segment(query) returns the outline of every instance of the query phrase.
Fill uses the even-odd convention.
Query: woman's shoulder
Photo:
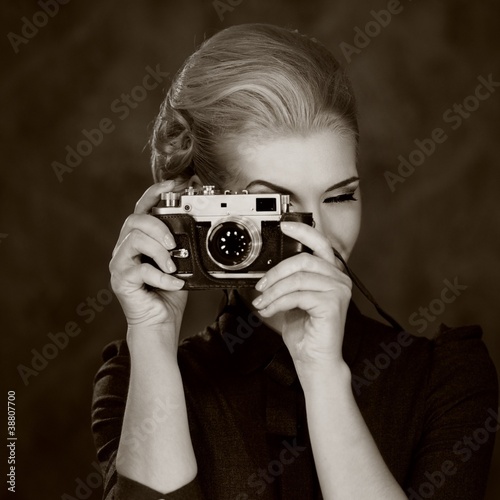
[[[367,350],[379,349],[381,345],[385,345],[396,342],[404,348],[408,347],[414,356],[418,351],[427,356],[449,356],[460,353],[467,353],[469,358],[473,355],[482,357],[489,356],[485,343],[482,339],[483,333],[481,326],[476,324],[451,327],[441,323],[434,330],[430,330],[426,335],[418,335],[406,330],[398,331],[393,327],[363,314],[358,310],[351,323],[346,326],[346,335],[349,331],[349,326],[357,339],[359,346]]]
[[[445,388],[455,388],[457,393],[464,399],[476,393],[490,394],[493,400],[498,393],[498,380],[497,371],[487,347],[482,338],[482,328],[478,325],[471,325],[452,327],[441,324],[436,334],[430,341],[432,345],[432,370],[429,377],[429,394],[433,394],[434,398],[444,400],[449,397]]]
[[[498,392],[497,371],[482,337],[483,333],[482,328],[477,324],[452,327],[442,324],[426,336],[416,335],[407,331],[397,331],[392,327],[376,320],[359,314],[355,328],[359,339],[356,360],[369,360],[374,365],[392,365],[392,375],[409,378],[425,380],[429,391],[435,392],[442,388],[453,386],[460,390],[467,387],[478,389],[481,385],[487,391]]]

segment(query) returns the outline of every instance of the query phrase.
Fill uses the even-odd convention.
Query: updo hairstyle
[[[332,54],[320,43],[297,32],[267,24],[243,24],[225,29],[204,42],[186,61],[175,76],[155,122],[151,140],[153,176],[156,182],[171,179],[186,181],[194,174],[198,175],[204,184],[222,186],[231,179],[231,169],[221,160],[220,146],[225,140],[252,137],[256,140],[310,133],[328,128],[333,129],[358,143],[358,129],[355,100],[349,79]]]

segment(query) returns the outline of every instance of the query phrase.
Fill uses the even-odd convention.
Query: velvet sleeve
[[[103,364],[95,376],[92,406],[92,430],[97,451],[97,456],[103,475],[103,483],[104,487],[103,500],[204,500],[197,478],[176,491],[167,494],[156,491],[118,473],[116,469],[116,458],[122,427],[128,389],[130,369],[130,359],[125,341],[109,344],[103,351]]]
[[[481,339],[481,329],[477,327],[463,327],[444,331],[435,339],[432,362],[425,391],[427,409],[424,420],[422,436],[415,458],[413,467],[405,489],[409,498],[415,500],[430,498],[434,500],[479,500],[484,497],[496,433],[499,426],[498,417],[498,387],[497,372],[484,344]]]

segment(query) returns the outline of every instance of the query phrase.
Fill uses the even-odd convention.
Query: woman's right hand
[[[122,228],[110,262],[111,285],[124,311],[130,330],[153,331],[151,330],[163,331],[167,329],[177,336],[171,339],[172,347],[176,346],[188,293],[181,290],[185,282],[171,275],[176,269],[169,252],[176,246],[175,241],[168,227],[157,218],[149,214],[152,207],[159,203],[161,192],[179,189],[174,180],[155,184],[148,189],[137,203],[133,214],[127,218]],[[149,264],[141,262],[141,255],[148,256],[156,262],[160,270]],[[149,285],[154,289],[147,289],[145,285]]]

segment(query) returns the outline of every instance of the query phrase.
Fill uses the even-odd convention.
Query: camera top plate
[[[219,217],[231,215],[250,216],[261,218],[280,218],[282,214],[290,211],[290,203],[289,196],[278,193],[250,194],[245,189],[242,193],[227,191],[222,193],[213,186],[205,186],[201,189],[187,188],[184,193],[165,192],[161,194],[161,200],[158,206],[152,209],[152,215],[188,214],[198,219]]]

